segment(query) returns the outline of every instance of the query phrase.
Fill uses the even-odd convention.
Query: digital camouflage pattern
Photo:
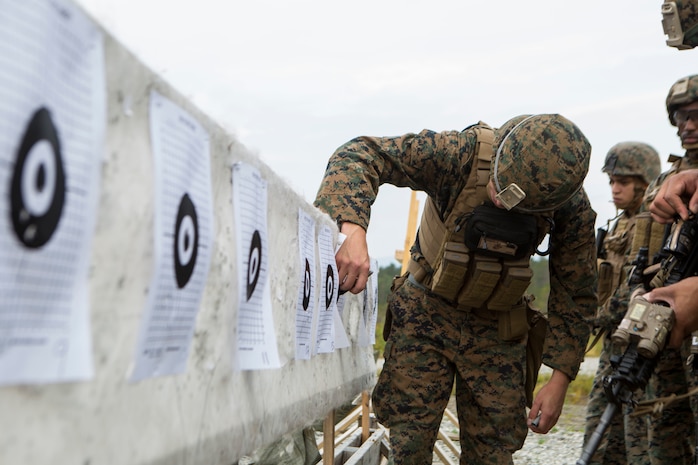
[[[521,211],[532,212],[553,210],[568,200],[580,189],[588,171],[591,146],[581,130],[570,121],[558,114],[532,115],[524,119],[508,132],[497,148],[491,172],[498,192],[515,182],[526,193],[526,197],[514,208]]]
[[[679,49],[690,49],[698,45],[698,2],[695,0],[677,0],[671,1],[665,0],[661,9],[663,18],[662,21],[664,32],[667,36],[667,45],[675,47]]]
[[[498,128],[495,129],[494,138],[494,146],[496,147],[500,145],[501,143],[514,127],[526,119],[534,115],[527,114],[523,114],[512,118],[507,121]]]
[[[649,416],[649,456],[652,465],[675,464],[693,464],[693,456],[695,445],[695,424],[698,413],[695,395],[690,398],[671,402],[656,415]],[[689,391],[698,386],[698,382],[686,360],[690,353],[690,338],[685,340],[680,350],[666,348],[660,355],[656,368],[648,383],[650,393],[656,398],[685,395]],[[660,187],[666,179],[676,173],[684,170],[698,168],[698,150],[687,150],[683,157],[675,161],[670,169],[660,174],[649,186],[644,201],[646,208],[651,203]],[[677,85],[684,90],[676,93],[676,100],[684,102],[676,105],[679,106],[698,99],[698,75],[678,81],[672,88],[667,99],[667,108],[670,112],[669,101]]]
[[[661,164],[658,152],[651,145],[641,142],[635,142],[630,141],[617,143],[608,151],[602,171],[610,176],[639,176],[647,185],[651,182],[660,174],[661,168]]]
[[[648,419],[644,416],[629,416],[629,408],[623,405],[623,414],[617,414],[613,417],[604,437],[597,450],[588,463],[592,465],[624,465],[628,464],[639,465],[647,465],[651,463],[648,454]],[[603,346],[599,358],[598,366],[589,395],[586,408],[586,422],[584,436],[584,444],[588,443],[601,418],[608,402],[603,385],[603,377],[613,374],[613,368],[610,362],[610,356],[613,352],[611,337],[604,337],[602,341]],[[641,391],[635,394],[635,400],[641,400],[645,397]]]
[[[695,428],[694,411],[691,400],[685,398],[667,404],[657,415],[650,416],[649,439],[649,452],[652,465],[671,464],[693,464],[693,454],[695,439],[694,427]],[[684,364],[690,349],[688,340],[684,343],[681,351],[674,349],[665,349],[661,354],[656,368],[649,382],[650,393],[655,397],[683,396],[696,385],[695,379],[690,371],[691,367]]]
[[[698,75],[692,75],[680,79],[672,85],[666,98],[666,106],[669,119],[672,125],[676,126],[677,124],[674,118],[674,111],[680,107],[698,100]]]
[[[430,292],[406,283],[390,298],[389,311],[393,312],[393,326],[386,348],[386,361],[373,396],[379,421],[391,427],[391,444],[396,464],[429,463],[440,420],[455,380],[461,426],[462,463],[509,463],[500,459],[520,447],[526,432],[524,382],[525,343],[493,343],[497,330],[497,321],[458,310]],[[381,185],[386,183],[425,192],[435,203],[443,219],[449,215],[472,170],[477,136],[470,127],[460,131],[435,132],[428,130],[395,137],[358,137],[339,147],[331,157],[314,204],[339,223],[348,221],[368,228],[371,208]],[[547,313],[549,325],[543,356],[543,363],[575,379],[589,335],[587,321],[596,310],[595,214],[583,189],[579,189],[568,202],[551,213],[556,225],[550,240],[550,290]],[[527,150],[526,155],[537,159],[551,155]],[[453,334],[470,334],[468,341],[456,342]],[[488,415],[473,414],[476,401]],[[529,163],[528,159],[519,157],[520,163]],[[428,349],[441,344],[438,351]]]
[[[625,210],[612,226],[605,238],[603,247],[606,252],[606,262],[612,266],[612,295],[605,301],[600,301],[600,311],[591,326],[603,334],[602,345],[597,369],[587,401],[584,443],[587,444],[600,421],[608,402],[602,380],[614,372],[610,360],[614,350],[611,336],[627,311],[630,291],[626,283],[633,258],[629,256],[635,229],[636,215],[641,208],[637,208],[633,211]],[[597,450],[590,461],[590,465],[618,465],[630,463],[637,465],[649,465],[648,450],[648,426],[646,417],[631,417],[627,415],[629,409],[624,405],[624,415],[617,414],[613,418]],[[636,169],[624,171],[622,166],[624,157],[622,151],[619,157],[612,155],[618,153],[618,149],[615,145],[609,152],[603,171],[609,174],[616,174],[612,169],[617,168],[626,175],[639,175],[642,170]],[[658,155],[653,168],[658,174],[660,165]],[[641,400],[645,397],[642,392],[636,392],[635,400]],[[613,161],[609,162],[609,157],[613,160],[618,159],[620,167]],[[603,282],[602,275],[600,272],[599,282]]]
[[[441,299],[429,298],[427,309],[424,292],[408,281],[389,297],[389,307],[393,317],[392,329],[385,348],[385,362],[373,394],[373,407],[379,421],[390,429],[391,447],[395,464],[432,464],[433,445],[437,437],[442,416],[451,396],[454,377],[456,381],[457,412],[460,428],[461,464],[510,464],[511,455],[522,446],[527,433],[524,389],[525,340],[504,344],[499,340],[496,319],[481,318],[470,312],[455,312],[451,306]]]
[[[611,266],[612,271],[610,276],[600,273],[599,281],[600,285],[609,279],[608,287],[610,292],[610,297],[600,301],[599,313],[591,325],[603,335],[597,371],[589,394],[586,411],[586,419],[584,443],[587,444],[600,421],[608,402],[602,380],[614,372],[610,359],[614,351],[611,335],[622,319],[627,311],[629,301],[630,291],[626,283],[634,258],[629,256],[635,230],[636,215],[643,209],[640,205],[631,209],[625,209],[610,227],[603,244],[606,256],[601,266]],[[646,417],[631,417],[627,406],[623,406],[624,414],[614,416],[597,450],[591,459],[589,464],[619,465],[628,463],[643,465],[650,463],[648,452],[648,421]],[[661,168],[659,156],[655,149],[646,143],[629,141],[615,144],[607,153],[602,171],[611,176],[638,176],[647,185],[658,176]],[[643,400],[644,392],[636,392],[634,400]],[[637,199],[641,199],[645,189],[636,193]]]

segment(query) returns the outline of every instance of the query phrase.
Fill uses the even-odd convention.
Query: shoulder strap
[[[422,254],[429,264],[435,263],[439,253],[442,243],[447,235],[453,234],[458,220],[486,200],[487,196],[486,186],[489,181],[490,164],[493,154],[494,130],[484,122],[480,122],[472,128],[476,135],[475,159],[473,163],[473,168],[463,189],[458,196],[451,211],[445,220],[441,219],[439,210],[432,199],[428,197],[422,216],[418,233],[418,239]]]

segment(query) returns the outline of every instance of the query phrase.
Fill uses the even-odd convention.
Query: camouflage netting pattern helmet
[[[514,182],[525,192],[526,196],[514,209],[526,212],[539,212],[553,210],[564,204],[581,188],[588,171],[591,149],[591,145],[580,129],[573,123],[559,114],[543,114],[531,116],[524,115],[514,118],[495,131],[496,154],[492,161],[491,175],[498,193]]]
[[[666,43],[681,50],[694,48],[698,43],[698,3],[694,0],[665,0],[661,7],[662,17],[662,25],[667,38]]]
[[[629,141],[616,144],[607,153],[602,171],[610,176],[636,176],[641,178],[644,182],[648,184],[654,180],[659,174],[661,169],[661,162],[658,152],[651,146],[645,143]]]
[[[692,75],[683,78],[674,83],[670,89],[666,99],[666,106],[669,119],[672,125],[676,127],[676,122],[673,113],[679,107],[693,102],[698,100],[698,75]]]

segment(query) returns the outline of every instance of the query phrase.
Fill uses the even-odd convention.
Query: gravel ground
[[[516,452],[513,457],[514,465],[575,465],[581,454],[583,439],[585,405],[568,404],[564,408],[558,424],[546,435],[537,434],[530,432],[522,449]],[[457,430],[446,420],[441,429],[448,432],[452,440],[457,444]],[[451,464],[458,464],[458,458],[455,454],[449,453]],[[433,464],[443,465],[435,454]],[[437,447],[442,446],[440,450],[447,451],[449,450],[437,442]]]
[[[574,465],[580,457],[583,444],[585,409],[585,405],[576,405],[568,404],[564,408],[560,419],[552,431],[545,435],[536,434],[530,432],[524,444],[523,448],[514,454],[514,465],[540,465],[545,464]]]

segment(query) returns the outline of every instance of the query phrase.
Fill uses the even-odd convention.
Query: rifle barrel
[[[576,463],[576,465],[587,465],[596,451],[605,433],[618,409],[618,404],[609,401],[602,415],[599,423],[582,450],[582,454],[580,458]]]

